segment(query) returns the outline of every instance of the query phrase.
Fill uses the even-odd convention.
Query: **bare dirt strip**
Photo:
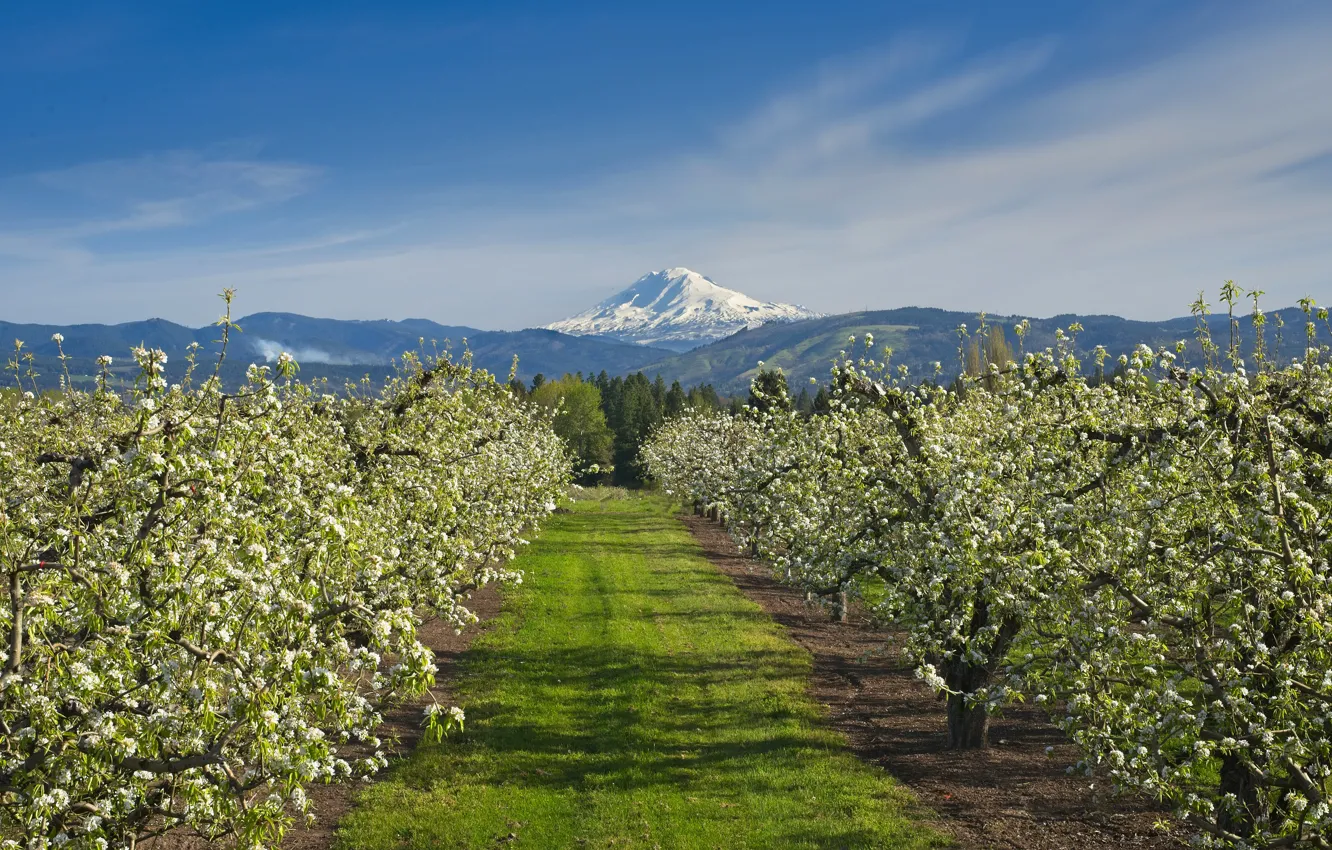
[[[1040,710],[1019,705],[993,720],[989,750],[959,753],[946,750],[944,705],[915,676],[896,649],[901,635],[872,625],[853,607],[848,623],[831,622],[826,609],[809,605],[800,593],[775,581],[766,566],[741,554],[723,527],[704,518],[684,515],[682,519],[704,549],[705,556],[790,633],[814,658],[810,694],[827,708],[831,725],[845,735],[853,751],[866,761],[878,765],[912,789],[921,801],[937,813],[937,825],[970,850],[1097,850],[1115,848],[1178,848],[1187,844],[1183,830],[1176,827],[1165,833],[1154,826],[1172,819],[1150,800],[1114,794],[1105,778],[1067,775],[1065,768],[1078,760],[1077,750]]]

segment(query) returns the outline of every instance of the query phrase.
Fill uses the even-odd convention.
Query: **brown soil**
[[[1067,775],[1064,769],[1078,760],[1077,750],[1039,709],[1019,705],[992,721],[990,749],[960,753],[946,750],[944,704],[920,681],[892,647],[899,634],[872,625],[853,608],[848,623],[831,622],[826,608],[807,604],[802,593],[777,583],[763,564],[740,554],[724,528],[704,518],[684,515],[682,519],[701,544],[708,559],[787,630],[792,638],[811,653],[815,664],[809,693],[827,709],[831,725],[846,736],[852,750],[865,761],[880,766],[914,791],[917,797],[937,814],[937,827],[954,836],[962,847],[977,850],[1097,850],[1119,848],[1162,850],[1184,846],[1184,830],[1157,831],[1153,824],[1171,818],[1149,800],[1113,794],[1105,778]]]
[[[434,620],[423,625],[420,632],[423,643],[435,651],[435,661],[438,668],[433,696],[441,704],[448,705],[452,701],[448,687],[460,657],[500,609],[502,596],[493,584],[472,593],[468,607],[482,622],[457,635],[440,621]],[[300,821],[288,831],[281,845],[282,850],[327,850],[333,846],[337,822],[353,807],[357,786],[351,784],[311,785],[307,790],[317,822],[309,829]],[[385,748],[391,758],[410,751],[420,739],[422,731],[422,708],[430,703],[430,697],[423,698],[386,710],[384,724],[378,731],[380,738],[391,744]],[[154,850],[197,850],[218,846],[197,836],[173,832],[159,838],[141,842],[138,846]]]

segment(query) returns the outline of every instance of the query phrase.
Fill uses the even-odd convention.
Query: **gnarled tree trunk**
[[[989,671],[981,666],[959,661],[947,666],[944,678],[949,690],[947,709],[948,748],[958,750],[988,748],[989,715],[984,704],[968,704],[966,697],[988,684],[990,677]]]
[[[848,596],[846,590],[841,590],[836,594],[832,608],[832,619],[837,622],[847,622],[848,618]]]
[[[1264,817],[1267,811],[1267,799],[1261,777],[1247,764],[1236,755],[1226,755],[1221,760],[1219,789],[1222,795],[1233,794],[1238,802],[1238,809],[1233,812],[1221,811],[1217,825],[1231,834],[1246,838],[1253,836],[1256,822]]]
[[[968,703],[967,698],[990,685],[995,671],[1006,655],[1019,630],[1019,621],[1011,615],[999,621],[998,630],[989,646],[985,648],[985,660],[978,663],[966,659],[969,654],[964,645],[958,647],[954,660],[946,664],[943,673],[948,692],[948,748],[953,749],[981,749],[989,746],[989,715],[984,703]],[[991,613],[988,602],[982,600],[975,604],[967,630],[968,635],[981,635],[991,625]]]

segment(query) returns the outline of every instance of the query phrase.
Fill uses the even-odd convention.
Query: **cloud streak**
[[[85,244],[89,239],[117,234],[177,229],[202,224],[222,217],[274,205],[309,192],[320,174],[319,169],[304,164],[233,158],[220,158],[196,151],[177,151],[134,158],[100,161],[9,179],[10,192],[21,193],[55,209],[56,221],[40,226],[11,226],[0,230],[0,257],[91,262],[95,257]],[[60,220],[59,211],[73,207],[82,214],[77,221]]]
[[[1067,73],[1067,46],[1048,40],[959,61],[948,39],[915,37],[813,70],[805,83],[764,99],[689,153],[613,174],[591,175],[561,191],[496,186],[494,201],[436,186],[434,208],[374,221],[346,211],[339,230],[319,237],[276,235],[269,244],[117,255],[89,247],[89,234],[197,226],[225,216],[244,216],[314,190],[322,175],[314,167],[246,159],[153,158],[42,177],[54,189],[120,199],[119,215],[35,233],[0,232],[0,253],[37,245],[28,261],[57,291],[86,293],[85,307],[121,318],[143,315],[145,301],[184,319],[203,320],[221,286],[238,285],[246,309],[279,309],[351,317],[423,315],[449,322],[501,328],[542,324],[584,308],[652,268],[685,264],[758,298],[799,302],[825,312],[917,304],[1008,313],[1111,312],[1149,319],[1181,314],[1200,288],[1213,293],[1224,278],[1267,290],[1273,306],[1310,294],[1329,301],[1332,289],[1332,110],[1332,17],[1306,17],[1195,33],[1172,52]],[[27,318],[81,318],[35,296],[26,301]]]
[[[1170,56],[1072,83],[1006,97],[1008,87],[1038,76],[1049,48],[1022,52],[924,82],[914,90],[832,112],[813,97],[804,123],[788,117],[776,152],[756,162],[734,153],[699,162],[694,181],[665,181],[680,190],[665,202],[737,211],[724,239],[702,239],[705,269],[728,284],[745,290],[748,280],[774,283],[762,296],[792,298],[817,286],[825,311],[912,303],[1045,314],[1066,310],[1119,312],[1147,318],[1179,314],[1199,287],[1211,290],[1226,276],[1265,289],[1284,304],[1305,293],[1328,296],[1332,244],[1315,234],[1332,232],[1332,191],[1290,168],[1327,155],[1332,137],[1332,105],[1324,94],[1332,83],[1331,28],[1324,21],[1212,36]],[[994,105],[950,133],[928,136],[934,118]]]

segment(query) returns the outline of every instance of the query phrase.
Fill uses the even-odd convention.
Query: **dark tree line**
[[[711,384],[702,384],[685,389],[677,380],[668,386],[659,374],[654,381],[641,372],[612,378],[604,369],[597,376],[567,375],[556,381],[549,381],[541,374],[535,375],[530,387],[516,380],[510,383],[511,390],[520,396],[553,408],[562,402],[562,409],[554,424],[555,429],[571,446],[582,463],[581,483],[612,483],[623,486],[637,486],[643,482],[645,474],[638,457],[641,445],[665,418],[676,415],[689,408],[727,409],[733,402],[720,396]]]
[[[542,374],[535,375],[530,386],[514,378],[508,385],[516,395],[559,411],[552,425],[578,459],[578,477],[581,484],[607,483],[633,487],[644,483],[647,474],[639,459],[640,448],[663,421],[688,409],[728,410],[734,415],[745,415],[746,408],[763,411],[778,406],[812,415],[828,411],[828,391],[820,386],[812,396],[807,386],[792,400],[785,377],[780,370],[760,370],[748,397],[722,397],[710,383],[685,388],[676,380],[668,386],[660,374],[651,380],[642,372],[612,378],[604,370],[594,377],[578,373],[550,381]]]

